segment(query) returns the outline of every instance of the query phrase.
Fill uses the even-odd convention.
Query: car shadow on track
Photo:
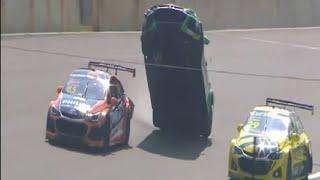
[[[92,155],[97,156],[104,156],[111,155],[116,152],[122,150],[128,150],[133,148],[129,145],[116,145],[106,148],[101,148],[101,149],[89,147],[78,143],[70,143],[56,142],[52,142],[46,141],[47,143],[56,148],[61,148],[70,151],[75,152]]]
[[[212,142],[210,138],[208,139],[193,135],[189,135],[180,133],[168,132],[163,132],[160,130],[155,130],[150,134],[137,146],[138,148],[148,152],[174,158],[186,160],[194,160],[198,158],[204,150],[206,148],[212,145]]]

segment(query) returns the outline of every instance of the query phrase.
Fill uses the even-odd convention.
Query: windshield
[[[95,79],[91,79],[87,77],[70,77],[70,78],[64,87],[63,92],[64,93],[89,99],[102,100],[106,99],[105,98],[105,88],[101,82]]]
[[[267,135],[268,136],[272,139],[277,140],[283,139],[287,137],[288,133],[288,129],[290,120],[288,116],[285,116],[278,114],[267,112],[260,113],[254,112],[250,114],[250,116],[243,128],[245,130],[244,131],[255,134]]]

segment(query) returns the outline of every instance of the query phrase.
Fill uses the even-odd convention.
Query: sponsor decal
[[[260,120],[258,119],[253,119],[249,121],[248,121],[247,125],[251,128],[249,129],[258,129],[260,126]]]
[[[81,112],[86,112],[90,110],[90,105],[89,105],[84,102],[78,101],[79,100],[67,99],[63,99],[62,101],[62,105],[64,106],[75,107],[73,108]]]

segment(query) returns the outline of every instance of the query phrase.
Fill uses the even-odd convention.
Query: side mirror
[[[61,91],[62,91],[63,87],[64,86],[58,86],[56,91],[58,95]]]
[[[204,44],[207,45],[211,42],[210,41],[207,37],[208,36],[204,36]]]
[[[111,106],[113,107],[117,105],[118,103],[118,102],[117,98],[113,97],[111,99]]]
[[[244,125],[242,123],[237,126],[237,132],[238,130],[239,134],[242,129]]]
[[[300,136],[296,133],[292,133],[291,138],[292,141],[297,142],[300,140]]]

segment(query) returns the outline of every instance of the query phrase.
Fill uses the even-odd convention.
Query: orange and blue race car
[[[134,109],[134,105],[131,99],[125,94],[121,83],[115,76],[108,72],[111,69],[115,70],[115,74],[119,71],[124,71],[132,73],[135,77],[135,69],[129,68],[122,66],[100,62],[89,61],[88,68],[75,69],[70,75],[69,79],[65,85],[57,88],[57,98],[51,101],[47,116],[46,137],[50,142],[61,142],[65,141],[80,142],[90,147],[102,148],[111,146],[117,144],[128,144],[130,133],[130,121],[132,117]]]
[[[267,98],[266,102],[266,106],[259,106],[254,108],[245,124],[238,125],[239,136],[231,141],[229,156],[229,163],[228,174],[231,179],[277,179],[281,180],[304,179],[308,177],[308,174],[312,172],[312,163],[311,142],[303,127],[300,119],[296,112],[285,108],[287,107],[291,107],[314,111],[314,106],[278,99]]]

